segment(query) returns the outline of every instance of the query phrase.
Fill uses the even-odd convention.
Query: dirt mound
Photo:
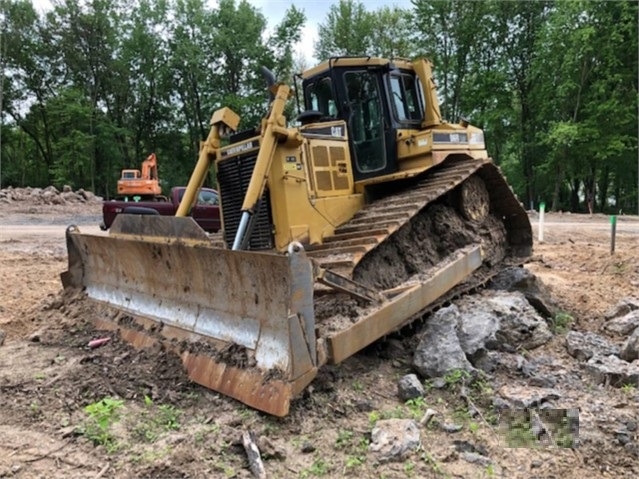
[[[504,224],[491,214],[482,224],[466,220],[453,208],[440,202],[426,208],[384,242],[367,254],[354,270],[354,279],[375,289],[387,289],[397,286],[411,277],[436,265],[453,252],[471,244],[481,244],[487,257],[486,261],[497,264],[505,255],[504,247],[506,235]]]
[[[70,186],[64,186],[61,192],[55,186],[49,186],[45,188],[33,188],[29,187],[23,188],[16,188],[10,187],[0,190],[0,204],[11,204],[15,202],[23,204],[38,205],[60,205],[86,203],[102,203],[102,198],[93,194],[92,192],[81,189],[74,192]]]

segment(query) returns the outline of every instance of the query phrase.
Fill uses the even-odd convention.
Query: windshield
[[[219,199],[218,195],[215,191],[205,190],[200,190],[197,198],[196,205],[215,205],[219,204]],[[180,204],[187,189],[182,189],[178,191],[178,200]]]

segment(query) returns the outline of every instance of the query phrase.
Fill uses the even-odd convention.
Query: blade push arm
[[[242,214],[232,249],[236,250],[243,249],[246,243],[245,239],[248,231],[250,231],[250,225],[258,203],[263,193],[274,156],[278,138],[289,136],[289,131],[285,128],[286,122],[284,110],[291,89],[287,85],[279,84],[272,104],[269,116],[264,120],[260,144],[260,148],[252,175],[247,189],[242,207]]]
[[[208,137],[200,146],[198,161],[188,183],[182,200],[176,213],[177,217],[187,216],[196,200],[197,194],[203,184],[212,162],[217,157],[217,153],[221,145],[220,140],[223,134],[223,130],[228,129],[235,131],[239,123],[239,116],[230,109],[226,107],[216,111],[211,118],[211,127]]]

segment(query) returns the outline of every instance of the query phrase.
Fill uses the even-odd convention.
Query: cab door
[[[388,111],[385,107],[385,102],[381,87],[381,73],[376,70],[348,70],[343,73],[344,90],[346,99],[345,104],[345,110],[353,160],[353,169],[355,180],[359,180],[378,176],[396,171],[396,162],[394,153],[387,148],[394,148],[394,134],[389,127]]]

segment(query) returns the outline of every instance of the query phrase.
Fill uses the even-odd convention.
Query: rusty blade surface
[[[134,346],[141,349],[160,344],[167,350],[172,350],[180,357],[190,379],[199,384],[228,396],[239,400],[247,405],[276,416],[283,417],[289,413],[291,399],[307,386],[315,376],[317,369],[313,367],[303,376],[294,381],[289,381],[258,369],[237,367],[218,360],[209,355],[181,349],[184,345],[167,339],[168,335],[173,338],[184,336],[178,331],[170,331],[166,334],[145,330],[144,320],[134,320],[126,326],[104,318],[90,318],[97,329],[108,330],[117,330],[122,338]]]
[[[296,380],[310,381],[318,368],[313,308],[313,280],[311,264],[301,248],[291,248],[288,255],[232,251],[216,248],[199,238],[162,237],[158,235],[145,236],[145,230],[154,231],[161,229],[147,226],[159,217],[146,216],[140,227],[108,236],[82,234],[75,228],[68,228],[69,271],[62,274],[65,287],[84,288],[89,298],[142,319],[124,335],[130,342],[141,345],[147,341],[161,340],[167,345],[185,341],[179,352],[190,376],[197,382],[262,410],[279,415],[288,408],[291,392],[300,388]],[[217,354],[232,345],[249,359],[248,364],[237,368],[233,357]],[[122,331],[128,328],[115,324]]]

